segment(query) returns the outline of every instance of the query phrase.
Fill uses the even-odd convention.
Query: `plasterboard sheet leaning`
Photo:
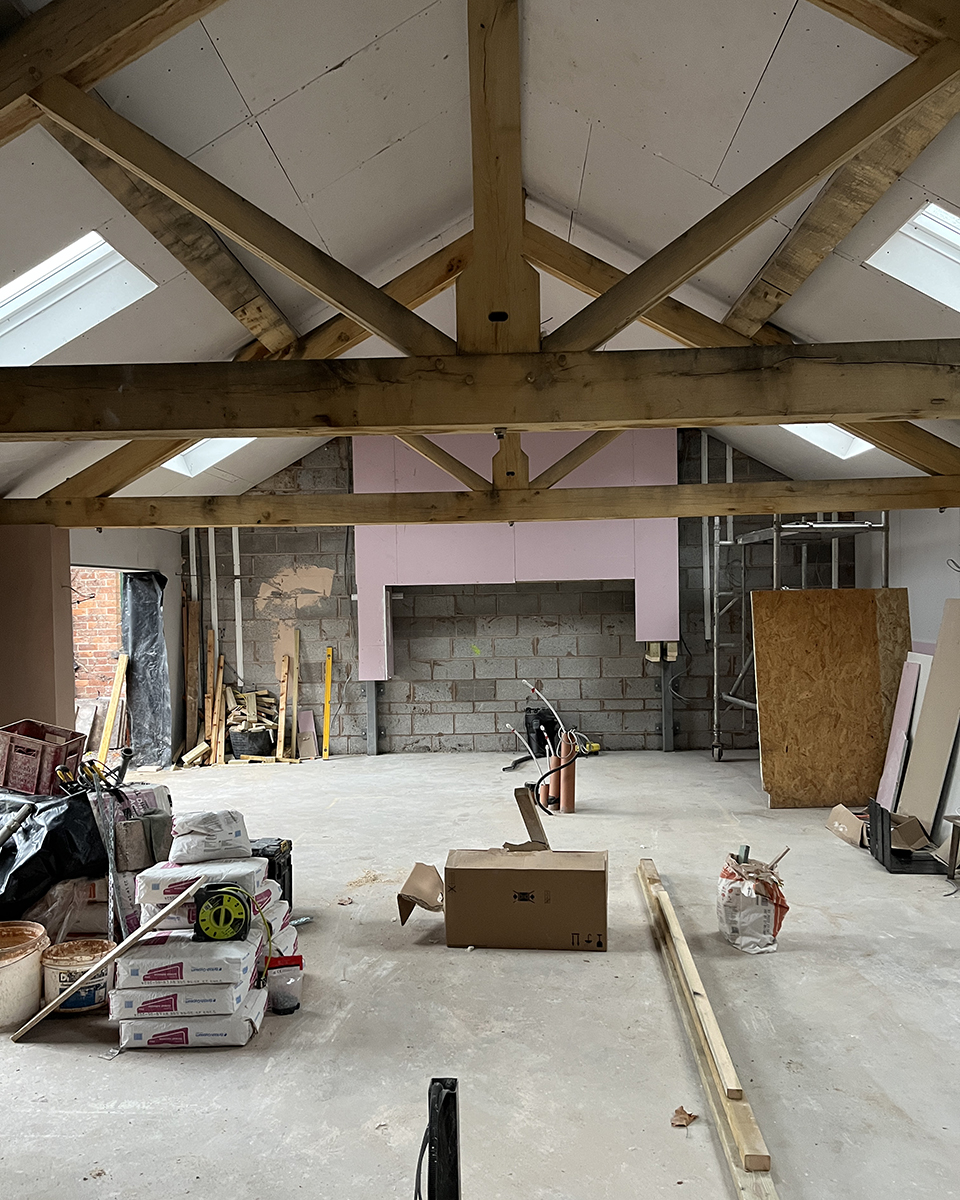
[[[932,841],[937,841],[944,789],[954,749],[960,717],[960,599],[947,599],[945,606],[935,653],[898,804],[898,812],[917,817]]]

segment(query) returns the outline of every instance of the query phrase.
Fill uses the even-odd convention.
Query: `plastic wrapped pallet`
[[[114,989],[110,992],[110,1019],[114,1021],[176,1015],[194,1017],[199,1016],[232,1015],[242,1006],[250,989],[250,980],[236,984],[217,984],[171,987],[145,987]]]
[[[199,878],[205,877],[208,884],[225,883],[234,883],[256,896],[265,882],[268,862],[265,858],[251,857],[242,859],[206,863],[195,865],[182,865],[172,862],[161,863],[138,874],[136,882],[136,900],[142,906],[155,906],[154,911],[177,897]]]
[[[178,814],[173,819],[173,842],[170,853],[170,860],[182,864],[204,863],[222,860],[236,860],[251,856],[250,841],[242,814],[235,810],[201,811]]]
[[[160,929],[192,929],[196,923],[197,907],[195,902],[189,901],[179,907],[160,924]],[[279,900],[281,895],[280,885],[275,880],[265,879],[254,892],[251,892],[256,902],[253,908],[254,914],[254,921],[256,924],[258,908],[265,911]],[[164,904],[141,904],[141,924],[159,913]],[[253,860],[246,860],[247,864]]]
[[[175,1016],[120,1020],[119,1025],[120,1049],[151,1049],[223,1046],[244,1046],[261,1027],[267,1004],[267,988],[251,989],[240,1008],[234,1014],[189,1017]]]
[[[193,940],[192,930],[156,931],[147,935],[117,962],[116,988],[134,988],[168,985],[249,984],[255,975],[258,959],[264,948],[264,938],[261,930],[253,926],[247,939],[221,942]]]

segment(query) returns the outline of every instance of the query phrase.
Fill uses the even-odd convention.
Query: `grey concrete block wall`
[[[660,749],[661,741],[660,667],[644,660],[644,647],[634,640],[633,583],[627,580],[405,588],[393,602],[396,677],[378,686],[380,752],[513,751],[517,743],[505,726],[520,726],[529,691],[525,677],[542,689],[567,719],[611,749]],[[333,754],[366,753],[366,696],[357,675],[353,533],[347,528],[245,529],[239,531],[246,686],[279,691],[275,663],[278,623],[294,623],[301,633],[300,707],[312,708],[321,727],[325,646],[334,647],[331,745]],[[675,747],[703,750],[711,745],[712,652],[704,633],[701,520],[679,521],[681,653],[674,685]],[[337,493],[352,489],[350,440],[334,439],[255,488],[260,494]],[[230,530],[218,530],[217,543],[219,626],[229,682],[235,677],[236,650]],[[333,571],[331,595],[270,595],[269,581],[292,565],[321,566]],[[680,430],[678,437],[680,482],[700,480],[700,431]],[[745,557],[748,587],[770,587],[770,547],[751,546]],[[729,746],[756,745],[754,714],[737,712],[725,717]],[[782,475],[738,452],[732,454],[735,480],[778,480]],[[712,436],[708,440],[711,481],[724,479],[726,446]],[[810,562],[821,583],[829,582],[829,548],[811,547]],[[853,585],[852,539],[842,540],[841,583]],[[205,628],[209,620],[207,538],[200,538]],[[785,551],[785,584],[799,587],[799,551]],[[724,627],[724,641],[739,639],[739,613],[733,612]],[[734,665],[726,649],[721,658],[724,691],[733,681]],[[736,518],[735,533],[770,523],[768,518]]]

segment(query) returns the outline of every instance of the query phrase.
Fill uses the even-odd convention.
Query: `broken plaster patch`
[[[298,603],[297,596],[329,597],[331,593],[335,574],[332,569],[313,565],[299,565],[295,564],[262,583],[254,601],[255,615],[261,619],[276,619],[278,623],[275,638],[275,663],[278,679],[281,675],[283,655],[293,654],[293,634],[296,622],[290,618]]]

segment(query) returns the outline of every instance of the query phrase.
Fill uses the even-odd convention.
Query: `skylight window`
[[[125,259],[96,232],[91,232],[0,287],[0,366],[31,365],[124,309],[156,288],[156,283]]]
[[[166,468],[192,478],[217,464],[238,450],[252,442],[254,438],[217,438],[203,440],[163,464]]]
[[[832,424],[826,423],[785,424],[780,427],[843,460],[851,458],[873,448],[870,443],[851,434]]]
[[[935,203],[928,203],[904,225],[866,261],[866,265],[873,267],[943,304],[960,312],[960,216]]]

